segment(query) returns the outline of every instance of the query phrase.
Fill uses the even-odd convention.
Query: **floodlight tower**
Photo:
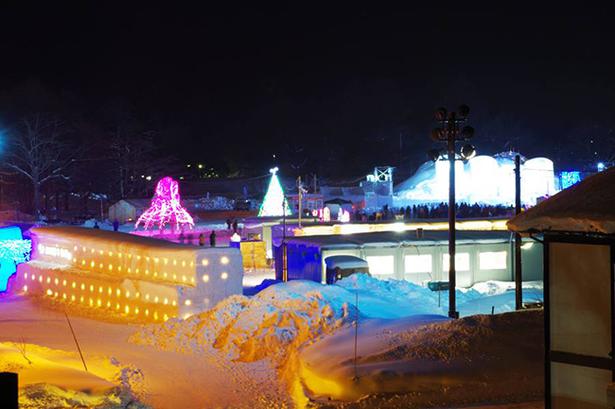
[[[459,314],[456,308],[455,292],[456,288],[455,252],[456,242],[456,220],[455,177],[456,142],[470,139],[474,133],[474,129],[469,126],[462,126],[466,121],[469,114],[469,107],[466,105],[460,105],[457,112],[449,112],[444,108],[438,108],[435,113],[435,120],[441,125],[433,129],[431,136],[433,140],[446,143],[446,150],[449,163],[449,201],[448,205],[449,231],[449,305],[448,317],[452,318],[458,318]],[[461,149],[460,155],[464,159],[469,159],[475,155],[475,147],[469,144],[465,144]],[[435,161],[439,158],[440,152],[436,150],[431,153]]]

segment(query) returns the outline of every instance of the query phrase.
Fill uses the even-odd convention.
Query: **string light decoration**
[[[194,222],[192,217],[181,205],[178,185],[177,181],[169,177],[165,177],[157,182],[154,196],[152,199],[150,207],[139,217],[134,227],[137,228],[141,225],[147,230],[151,229],[156,225],[162,230],[169,222],[174,228],[179,227],[180,229],[188,226],[191,230],[194,226]]]
[[[274,216],[282,216],[284,215],[288,216],[292,214],[289,207],[277,174],[279,168],[275,167],[269,170],[272,175],[269,185],[258,214],[259,217]]]
[[[11,240],[2,240],[0,246],[0,292],[5,291],[7,287],[7,283],[10,276],[16,272],[16,265],[28,261],[30,257],[31,247],[31,240],[13,239]]]

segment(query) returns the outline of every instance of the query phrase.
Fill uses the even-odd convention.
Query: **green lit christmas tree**
[[[275,167],[269,170],[272,175],[269,185],[258,214],[259,217],[272,216],[281,216],[285,215],[288,216],[292,214],[284,195],[284,191],[277,176],[278,167]]]

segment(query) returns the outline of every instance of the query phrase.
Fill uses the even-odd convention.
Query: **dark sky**
[[[465,102],[472,108],[470,122],[477,130],[474,143],[481,153],[491,154],[513,146],[529,156],[554,157],[560,167],[578,166],[593,158],[581,159],[576,143],[611,135],[615,105],[613,41],[615,37],[611,9],[549,9],[512,7],[507,9],[421,8],[300,7],[281,9],[236,6],[228,9],[190,8],[167,3],[169,7],[107,2],[49,2],[45,5],[14,1],[0,5],[0,94],[6,95],[0,107],[0,121],[8,121],[16,111],[45,109],[31,102],[16,102],[23,89],[44,89],[57,104],[102,128],[110,126],[108,111],[121,110],[159,132],[157,143],[184,161],[200,161],[216,166],[245,167],[250,174],[263,174],[275,161],[291,172],[331,174],[347,177],[367,173],[373,166],[390,164],[409,170],[425,159],[434,108],[443,105],[453,108]]]

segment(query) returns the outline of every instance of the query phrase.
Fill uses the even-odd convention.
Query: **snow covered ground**
[[[525,400],[540,398],[543,382],[542,310],[530,310],[520,312],[492,315],[478,315],[451,321],[440,316],[416,316],[395,320],[366,320],[359,324],[355,361],[355,328],[347,327],[313,345],[308,346],[301,352],[299,369],[301,380],[311,395],[318,398],[352,401],[363,399],[361,407],[372,407],[386,399],[387,403],[396,407],[411,394],[414,405],[438,402],[445,404],[506,400],[512,397]]]
[[[37,387],[55,398],[59,387],[71,396],[93,397],[117,404],[97,407],[121,407],[121,399],[135,399],[154,408],[231,407],[270,408],[320,405],[318,401],[310,403],[308,397],[330,396],[340,399],[356,399],[367,393],[393,392],[394,379],[405,379],[409,369],[386,365],[387,360],[379,360],[387,347],[411,350],[415,344],[434,338],[436,333],[450,333],[454,340],[462,339],[465,345],[471,345],[476,336],[487,334],[486,340],[516,331],[520,334],[527,332],[527,322],[509,321],[511,331],[501,331],[504,327],[488,317],[483,321],[473,318],[463,322],[476,324],[458,328],[446,318],[447,292],[440,293],[440,307],[437,293],[405,281],[381,281],[365,275],[356,275],[329,286],[307,281],[273,284],[253,296],[231,296],[212,309],[184,320],[174,319],[162,324],[139,326],[96,321],[71,315],[71,321],[82,348],[89,372],[84,372],[63,312],[41,308],[35,301],[16,296],[0,297],[0,370],[12,368],[20,373],[23,400]],[[490,282],[457,293],[459,309],[464,316],[474,312],[491,313],[492,305],[496,312],[514,310],[514,292],[510,291],[511,283]],[[352,389],[348,381],[348,353],[353,351],[354,322],[359,318],[361,368],[374,367],[381,376],[391,378],[391,382],[366,382],[372,386],[358,388],[348,395],[318,389],[313,382],[315,375],[323,381],[332,376],[333,382]],[[526,283],[525,301],[542,299],[542,283]],[[322,372],[323,367],[310,358],[334,351],[331,362],[337,362],[333,369]],[[444,370],[436,363],[449,352],[440,344],[441,355],[432,357],[434,370]],[[413,366],[416,358],[408,354],[401,361]],[[367,371],[362,379],[381,379]],[[26,357],[19,351],[26,344]],[[379,384],[390,389],[378,390]],[[49,407],[33,404],[32,408]],[[484,357],[471,355],[479,360]]]
[[[348,359],[347,353],[352,350],[353,324],[358,317],[362,324],[359,338],[362,346],[373,344],[377,350],[383,346],[370,339],[383,340],[390,336],[429,324],[445,322],[446,297],[441,294],[442,306],[438,306],[437,295],[426,288],[403,281],[382,281],[366,275],[355,275],[338,282],[338,285],[326,286],[310,281],[294,281],[272,285],[252,297],[236,296],[227,299],[209,311],[185,320],[172,320],[163,325],[146,326],[131,338],[131,342],[154,346],[162,350],[181,351],[197,355],[212,345],[236,361],[249,362],[268,360],[277,368],[279,379],[284,382],[296,406],[308,404],[305,387],[316,394],[341,399],[356,399],[366,394],[396,391],[396,385],[400,382],[406,383],[405,375],[397,376],[390,366],[407,365],[405,360],[393,365],[386,361],[382,367],[369,366],[379,372],[388,372],[393,381],[393,387],[380,379],[366,388],[344,383]],[[510,311],[514,309],[514,292],[510,292],[511,284],[504,282],[488,282],[469,290],[458,291],[460,309],[464,314],[473,311],[491,312],[493,306],[496,311]],[[324,368],[297,353],[308,345],[317,348],[325,363]],[[526,299],[541,299],[541,283],[526,283]],[[518,334],[525,334],[517,327],[527,327],[526,323],[517,324],[514,320],[510,327]],[[332,382],[325,381],[337,368],[343,371]],[[542,337],[530,340],[540,352]],[[535,318],[531,321],[541,329],[540,318]],[[436,362],[424,372],[437,367]],[[315,373],[314,366],[322,370]],[[443,328],[442,333],[451,329]],[[318,379],[315,384],[309,381]]]
[[[0,298],[0,345],[10,349],[0,349],[0,370],[12,370],[20,373],[20,399],[30,404],[27,408],[78,407],[79,402],[88,402],[81,407],[113,409],[127,407],[122,405],[94,405],[94,398],[111,402],[121,393],[127,393],[153,408],[249,407],[254,408],[284,407],[287,400],[286,393],[276,380],[274,371],[266,360],[250,363],[234,362],[214,348],[204,349],[197,355],[189,355],[172,351],[164,351],[128,342],[128,338],[139,330],[139,326],[104,322],[71,316],[71,322],[84,355],[89,372],[84,371],[63,312],[41,308],[34,300],[16,296]],[[18,345],[26,344],[26,356],[32,363],[14,352]],[[53,405],[48,402],[61,401],[63,396],[74,405]],[[124,385],[118,392],[104,387]],[[66,373],[71,374],[71,381],[67,382]]]

